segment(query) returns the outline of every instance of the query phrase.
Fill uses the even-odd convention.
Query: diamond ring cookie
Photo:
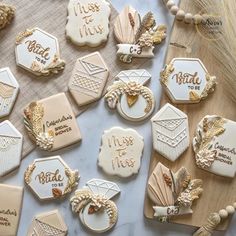
[[[22,207],[24,189],[22,188],[23,187],[0,184],[0,231],[0,235],[4,236],[17,235],[18,227],[20,219]]]
[[[72,171],[67,165],[61,158],[60,156],[55,156],[53,157],[43,158],[34,160],[34,163],[30,165],[25,172],[24,177],[25,182],[31,189],[37,197],[41,200],[45,200],[58,199],[73,191],[71,190],[78,186],[79,174],[78,170]]]
[[[153,146],[154,150],[161,154],[163,156],[171,161],[177,160],[184,151],[188,148],[189,144],[189,130],[188,119],[187,115],[175,107],[168,103],[162,107],[151,119],[152,125],[153,142]]]
[[[154,57],[153,51],[155,47],[154,46],[161,43],[166,37],[166,25],[161,25],[157,26],[154,18],[154,14],[152,12],[148,12],[142,19],[140,15],[133,7],[129,6],[125,6],[124,8],[115,20],[114,25],[114,33],[115,37],[118,42],[117,46],[118,50],[117,51],[117,55],[121,61],[127,63],[131,63],[134,57],[141,58],[150,58]]]
[[[98,161],[98,165],[108,174],[113,175],[117,175],[121,177],[129,177],[134,174],[137,174],[140,168],[142,155],[144,146],[144,142],[143,137],[138,134],[138,132],[133,129],[125,129],[118,127],[114,127],[105,131],[102,138],[101,146]]]
[[[34,217],[26,236],[30,236],[34,235],[41,236],[66,236],[68,231],[67,227],[59,211],[58,210],[54,210],[52,211],[40,214]]]
[[[16,58],[17,65],[25,69],[38,76],[47,76],[52,74],[56,74],[63,70],[65,66],[65,61],[60,58],[60,53],[59,46],[57,38],[46,32],[36,27],[32,29],[28,29],[23,32],[19,33],[16,38],[16,46],[15,50]]]
[[[78,106],[85,105],[96,101],[100,99],[105,86],[109,75],[109,71],[107,66],[105,62],[99,52],[95,52],[80,58],[76,61],[69,83],[68,87],[71,94],[75,100]]]
[[[71,40],[75,44],[79,46],[84,46],[86,45],[91,47],[95,47],[107,41],[109,33],[109,19],[111,11],[110,5],[109,1],[105,0],[98,0],[94,1],[90,0],[70,0],[68,6],[68,14],[66,28],[66,34],[67,38]]]
[[[235,139],[236,127],[236,122],[224,118],[219,116],[213,115],[207,115],[200,121],[197,127],[195,135],[193,139],[193,148],[195,153],[195,157],[196,163],[198,167],[211,172],[215,174],[227,177],[234,178],[236,171],[236,143]]]
[[[173,103],[198,103],[203,99],[207,98],[208,94],[215,90],[216,82],[216,76],[210,76],[207,70],[199,58],[173,58],[170,64],[166,65],[160,74],[162,84],[167,94]]]
[[[11,171],[18,167],[20,165],[22,152],[23,138],[22,134],[13,126],[11,122],[7,120],[0,123],[0,177],[1,177],[7,174]]]
[[[4,117],[10,114],[16,100],[19,90],[19,85],[17,81],[9,68],[7,67],[8,68],[4,68],[0,69],[0,118]]]
[[[70,201],[73,212],[78,213],[81,223],[87,228],[94,232],[99,233],[105,232],[111,229],[116,223],[118,219],[118,211],[115,203],[110,199],[121,192],[118,185],[112,182],[99,179],[93,179],[88,181],[85,187],[76,191],[74,196],[72,197]]]
[[[188,171],[185,167],[181,167],[178,171],[174,173],[168,168],[159,162],[156,166],[149,178],[147,188],[147,193],[150,199],[154,203],[153,206],[154,216],[158,220],[162,222],[166,222],[170,217],[188,214],[192,214],[194,212],[191,208],[194,200],[198,199],[203,191],[202,186],[202,179],[192,179]]]
[[[136,70],[128,70],[122,71],[116,76],[117,78],[113,85],[109,86],[106,93],[105,98],[109,108],[114,109],[116,108],[119,114],[125,119],[131,121],[141,121],[149,117],[152,113],[155,107],[155,99],[153,94],[151,90],[144,85],[150,80],[151,76],[146,70],[142,69],[138,69]]]
[[[65,147],[80,141],[81,137],[80,131],[75,117],[70,104],[64,92],[54,95],[35,102],[30,103],[24,110],[24,121],[25,127],[30,137],[40,149],[48,151],[54,151],[61,148]]]

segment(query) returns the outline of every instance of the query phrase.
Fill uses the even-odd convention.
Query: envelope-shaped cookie
[[[0,69],[0,118],[5,116],[9,115],[12,109],[18,94],[19,89],[19,85],[14,76],[11,72],[9,68],[4,68]]]
[[[52,211],[35,216],[35,217],[28,231],[27,236],[37,235],[38,236],[63,236],[67,235],[67,231],[68,231],[67,227],[61,215],[58,210],[53,210],[55,211]]]
[[[81,140],[81,136],[79,128],[75,117],[70,104],[65,94],[63,92],[58,94],[54,95],[35,102],[31,102],[24,110],[24,123],[30,137],[35,143],[38,147],[44,150],[52,151],[68,146]]]
[[[5,121],[1,123],[0,124],[0,177],[3,176],[20,165],[22,149],[23,139],[23,137],[19,131],[12,125],[10,121]]]
[[[85,105],[98,100],[102,95],[103,90],[106,84],[109,73],[107,66],[99,52],[96,52],[80,58],[77,60],[73,70],[71,78],[69,82],[69,90],[74,98],[79,107],[80,106]]]
[[[187,115],[175,107],[168,103],[163,107],[161,108],[151,120],[152,124],[153,140],[153,146],[156,151],[168,159],[174,161],[188,148],[189,144],[189,136],[188,119]]]

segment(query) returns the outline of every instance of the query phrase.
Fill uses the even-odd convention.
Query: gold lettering
[[[32,52],[38,55],[39,55],[46,60],[49,60],[50,59],[49,54],[49,50],[50,50],[49,46],[48,48],[43,48],[41,44],[37,43],[37,41],[35,40],[28,40],[24,43],[29,45],[27,47],[27,48],[29,52]]]
[[[172,79],[175,79],[177,84],[181,85],[182,84],[188,84],[199,85],[201,84],[201,80],[198,76],[198,74],[196,71],[194,74],[179,72],[178,74],[174,74],[172,77]]]
[[[54,172],[43,172],[43,171],[35,177],[35,180],[39,179],[38,180],[41,185],[42,184],[53,182],[62,182],[64,179],[65,178],[60,175],[59,169],[58,169]]]

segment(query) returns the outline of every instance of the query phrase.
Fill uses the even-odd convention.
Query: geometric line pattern
[[[46,236],[52,236],[63,235],[65,232],[52,226],[50,226],[50,225],[43,222],[37,219],[35,219],[35,222],[38,227],[36,228],[40,230],[39,235]]]
[[[162,120],[156,120],[153,122],[171,131],[175,130],[175,129],[183,123],[186,119],[187,118],[181,118],[179,119]]]
[[[83,61],[85,60],[80,60],[81,63],[84,68],[87,72],[88,74],[92,75],[106,71],[106,69],[93,64],[88,62]]]

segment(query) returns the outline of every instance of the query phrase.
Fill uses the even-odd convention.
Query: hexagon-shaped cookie
[[[152,124],[153,142],[153,148],[159,153],[168,159],[174,161],[188,148],[189,144],[189,134],[188,119],[187,115],[175,107],[168,103],[160,109],[154,116],[151,120]]]
[[[16,38],[16,49],[15,47],[16,59],[17,65],[31,72],[36,75],[41,76],[39,75],[47,76],[51,74],[56,74],[60,71],[64,69],[65,65],[65,61],[60,59],[60,55],[59,46],[57,38],[50,34],[36,27],[32,29],[28,29],[23,32],[19,33]]]
[[[19,166],[21,161],[22,147],[23,141],[23,137],[19,131],[13,126],[11,122],[7,120],[0,123],[0,176],[3,176],[7,174]]]
[[[32,190],[37,197],[41,200],[57,199],[62,197],[71,192],[78,184],[79,179],[79,175],[78,170],[72,171],[67,165],[61,158],[60,156],[55,156],[53,157],[43,158],[39,159],[35,159],[33,164],[29,166],[25,172],[24,178],[25,182]]]
[[[7,67],[8,68],[4,68],[0,69],[0,118],[5,116],[9,115],[13,107],[18,94],[19,89],[19,85],[17,81],[9,68]]]
[[[210,92],[214,91],[216,83],[216,76],[210,76],[207,70],[199,58],[174,58],[169,64],[165,66],[165,67],[160,74],[161,82],[167,93],[167,94],[173,103],[197,103],[206,98]]]

